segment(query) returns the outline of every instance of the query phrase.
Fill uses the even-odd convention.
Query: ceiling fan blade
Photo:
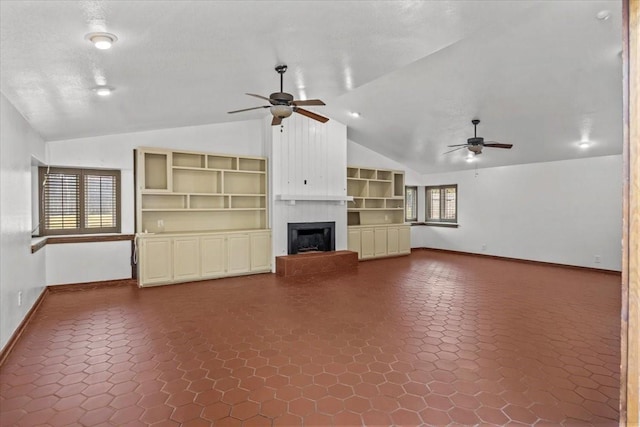
[[[323,123],[326,123],[330,119],[312,112],[301,108],[296,107],[294,110],[297,113],[301,114],[305,116]]]
[[[292,104],[298,106],[322,106],[326,105],[324,102],[318,99],[313,99],[311,100],[296,100],[292,101]]]
[[[448,145],[448,147],[458,147],[470,145],[467,143],[463,144],[451,145]]]
[[[272,106],[258,106],[260,107],[255,107],[243,109],[231,111],[228,112],[228,114],[230,114],[247,111],[253,110],[266,108],[270,108]]]
[[[272,120],[272,121],[271,125],[273,126],[280,125],[282,122],[282,118],[274,116]]]
[[[265,100],[269,102],[271,102],[272,101],[268,98],[260,95],[255,94],[247,93],[245,94],[247,95],[259,98]]]
[[[466,143],[465,146],[459,147],[452,150],[450,150],[444,153],[442,153],[443,155],[446,154],[456,151],[466,148]]]
[[[500,148],[504,148],[508,149],[512,148],[513,144],[509,144],[493,142],[488,142],[490,143],[484,143],[483,145],[486,147]]]

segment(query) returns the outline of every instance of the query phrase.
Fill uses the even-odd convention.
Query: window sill
[[[430,226],[441,227],[454,228],[458,228],[459,224],[458,223],[438,222],[413,222],[412,221],[411,226]]]
[[[95,234],[93,235],[73,235],[37,237],[32,238],[31,253],[35,253],[46,245],[51,244],[80,243],[108,242],[115,241],[130,241],[134,239],[134,234]]]

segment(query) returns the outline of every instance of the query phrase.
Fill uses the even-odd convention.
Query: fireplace
[[[304,223],[288,223],[288,254],[291,255],[300,253],[322,251],[335,251],[335,222],[306,222]]]

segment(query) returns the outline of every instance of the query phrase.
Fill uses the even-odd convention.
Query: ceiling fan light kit
[[[326,104],[319,99],[305,100],[295,100],[292,95],[283,91],[283,75],[287,69],[287,65],[277,65],[274,70],[280,75],[280,91],[270,94],[269,98],[256,94],[246,93],[246,95],[252,96],[269,102],[271,105],[267,105],[231,111],[227,112],[230,114],[258,109],[269,108],[273,117],[272,126],[280,125],[283,119],[291,116],[294,112],[323,123],[328,122],[328,118],[299,107],[302,106],[322,106]]]

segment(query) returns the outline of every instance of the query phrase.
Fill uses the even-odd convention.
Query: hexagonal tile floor
[[[357,271],[293,278],[279,278],[269,274],[144,289],[128,286],[50,293],[0,371],[1,426],[186,425],[288,426],[299,425],[436,425],[461,424],[618,425],[620,279],[618,275],[419,250],[408,257],[362,262]]]

